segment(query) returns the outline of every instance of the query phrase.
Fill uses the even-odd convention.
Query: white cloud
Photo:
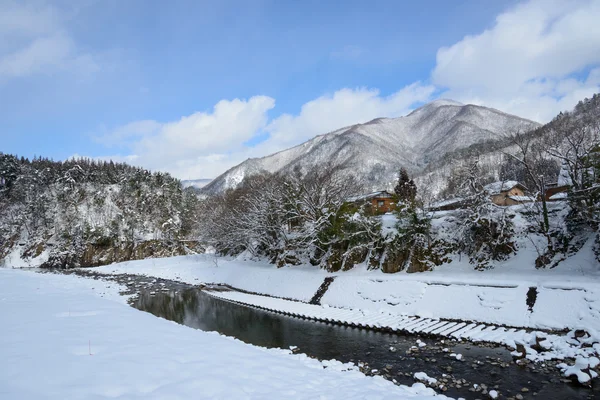
[[[117,128],[108,134],[97,138],[96,141],[108,147],[127,147],[131,154],[126,156],[114,156],[110,159],[130,162],[134,156],[135,163],[156,170],[164,170],[184,179],[215,176],[250,154],[244,144],[267,126],[268,119],[267,112],[274,107],[274,99],[266,96],[255,96],[247,100],[223,100],[217,103],[211,112],[197,112],[174,121],[163,123],[150,120],[136,121]]]
[[[441,48],[437,54],[437,63],[431,77],[435,84],[449,89],[445,95],[461,101],[487,105],[512,113],[545,122],[561,111],[573,107],[576,101],[598,91],[598,81],[593,74],[585,74],[586,69],[600,64],[600,0],[568,1],[542,1],[534,0],[517,6],[497,17],[493,27],[477,35],[467,36],[450,47]]]
[[[94,138],[97,142],[107,147],[126,147],[131,144],[132,141],[138,140],[144,137],[154,135],[158,133],[163,125],[158,122],[153,120],[142,120],[140,121],[135,121],[119,127],[115,129],[107,134],[95,137]]]
[[[256,96],[246,100],[223,100],[217,103],[211,112],[198,112],[175,121],[163,123],[149,120],[133,122],[118,128],[96,140],[108,147],[118,145],[128,147],[131,155],[107,157],[114,160],[131,162],[151,169],[167,171],[182,179],[208,178],[215,177],[226,170],[250,157],[259,157],[296,145],[319,134],[345,126],[368,121],[381,116],[393,117],[407,113],[415,103],[421,103],[431,99],[434,88],[415,83],[387,97],[380,96],[378,90],[366,89],[342,89],[330,95],[322,96],[303,105],[298,115],[284,114],[272,120],[268,120],[268,113],[275,105],[274,99],[264,96]],[[244,144],[264,133],[268,133],[268,139],[255,146]]]
[[[394,117],[406,114],[416,104],[431,100],[441,90],[445,90],[442,96],[468,103],[480,104],[543,122],[548,121],[560,111],[571,109],[579,100],[600,90],[600,18],[600,0],[563,1],[557,0],[534,0],[519,5],[499,15],[492,27],[476,35],[467,36],[451,46],[439,49],[435,67],[431,74],[431,84],[414,83],[388,96],[381,96],[378,90],[364,88],[339,90],[304,103],[297,114],[283,114],[270,121],[267,114],[274,106],[274,99],[262,95],[246,100],[221,101],[209,112],[198,112],[171,122],[138,121],[117,129],[102,139],[105,145],[125,144],[131,154],[126,158],[149,168],[165,170],[183,179],[214,177],[249,157],[264,156],[300,143],[313,137],[346,126],[380,117]],[[351,46],[330,55],[334,57],[354,57],[361,50]],[[252,147],[243,144],[265,133],[269,134],[266,140]]]
[[[31,75],[43,73],[48,74],[58,71],[67,71],[83,75],[96,71],[99,67],[93,55],[80,51],[66,29],[60,17],[60,11],[44,3],[32,2],[8,2],[0,2],[0,83],[9,79],[26,77]]]

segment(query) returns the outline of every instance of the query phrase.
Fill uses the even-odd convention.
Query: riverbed
[[[477,344],[446,339],[387,333],[301,319],[234,304],[210,296],[210,290],[224,290],[220,288],[208,287],[200,288],[167,280],[131,275],[105,276],[88,271],[77,273],[91,278],[114,280],[129,287],[125,294],[135,296],[130,300],[133,307],[195,329],[218,332],[256,346],[289,349],[323,360],[335,359],[342,362],[354,362],[366,375],[380,375],[399,384],[411,385],[415,382],[414,373],[423,372],[438,381],[433,387],[438,391],[455,398],[476,399],[489,399],[489,392],[495,389],[505,399],[590,399],[600,395],[598,388],[583,388],[571,383],[560,375],[555,362],[544,364],[529,363],[520,367],[515,364],[509,351],[502,347]]]

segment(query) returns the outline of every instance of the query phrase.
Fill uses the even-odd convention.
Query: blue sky
[[[165,170],[181,178],[211,178],[249,157],[261,156],[298,144],[320,133],[381,116],[398,117],[425,102],[442,97],[499,108],[504,111],[544,122],[561,110],[570,108],[580,99],[600,90],[600,32],[596,22],[600,16],[599,1],[465,1],[461,2],[435,1],[171,1],[0,1],[0,151],[27,156],[42,155],[61,160],[74,155],[125,160],[156,170]]]

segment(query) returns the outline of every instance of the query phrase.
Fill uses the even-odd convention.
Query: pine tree
[[[394,189],[395,193],[398,198],[399,202],[407,204],[412,204],[415,200],[417,190],[416,186],[413,180],[409,178],[408,172],[405,168],[401,168],[399,172],[398,181]]]

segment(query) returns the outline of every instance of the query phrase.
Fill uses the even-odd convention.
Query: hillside
[[[553,120],[528,132],[523,133],[522,138],[529,142],[531,160],[538,174],[544,176],[546,183],[557,182],[561,163],[573,164],[572,158],[586,146],[593,147],[593,142],[599,143],[600,139],[597,135],[600,118],[600,93],[580,101],[573,110],[559,113]],[[485,183],[503,180],[518,180],[533,191],[537,190],[531,178],[509,155],[520,151],[511,137],[502,137],[492,140],[476,143],[466,147],[447,152],[440,158],[430,163],[415,175],[415,181],[420,189],[428,191],[436,197],[446,197],[456,195],[451,188],[453,180],[458,180],[465,167],[472,164],[477,159],[482,179]],[[568,166],[577,169],[575,165]]]
[[[369,189],[376,189],[389,186],[401,165],[415,173],[420,171],[430,163],[441,158],[447,153],[466,148],[476,143],[496,139],[507,132],[529,130],[540,125],[534,122],[504,113],[494,109],[472,105],[466,105],[448,100],[437,100],[419,108],[406,116],[398,118],[379,118],[366,123],[347,127],[319,136],[292,148],[261,158],[249,159],[227,171],[202,189],[206,193],[218,193],[237,186],[244,178],[262,171],[267,171],[272,173],[290,171],[297,168],[305,171],[326,161],[338,166],[342,166]]]
[[[197,179],[193,180],[182,180],[181,182],[183,189],[187,188],[192,187],[192,188],[201,189],[212,181],[212,179]]]
[[[180,240],[193,237],[192,228],[196,218],[194,214],[197,197],[192,191],[183,191],[179,181],[164,173],[152,173],[144,169],[111,162],[96,162],[84,159],[59,162],[39,158],[32,161],[0,153],[0,265],[17,266],[66,267],[104,265],[112,262],[159,256],[187,254],[189,243],[183,244]]]

